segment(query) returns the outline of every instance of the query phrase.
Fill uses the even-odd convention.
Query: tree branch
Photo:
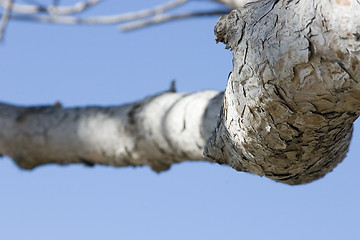
[[[120,26],[119,29],[126,31],[164,22],[194,17],[210,16],[227,14],[230,10],[221,10],[198,12],[192,12],[180,14],[165,15],[162,13],[178,7],[190,1],[191,0],[174,0],[158,6],[148,9],[141,10],[136,12],[131,12],[120,14],[101,16],[96,16],[83,18],[72,16],[63,16],[65,15],[69,15],[83,11],[89,7],[94,5],[100,2],[100,0],[92,0],[94,1],[80,2],[72,6],[52,6],[45,7],[34,5],[14,4],[12,8],[14,12],[18,13],[12,16],[13,20],[31,21],[48,23],[65,24],[113,24],[131,21],[152,16],[152,18],[133,22],[123,26]],[[5,6],[7,0],[0,0],[0,6]],[[49,15],[39,15],[36,13],[46,13]]]
[[[163,23],[171,21],[183,19],[196,17],[213,16],[217,15],[220,16],[226,14],[228,14],[230,10],[219,10],[215,11],[195,12],[172,15],[157,15],[150,19],[144,20],[135,21],[128,24],[124,24],[119,26],[120,31],[128,31],[137,29],[149,26],[151,25]]]
[[[54,7],[52,6],[43,8],[35,5],[33,6],[24,6],[15,8],[15,5],[12,11],[20,13],[36,13],[43,12],[51,14],[51,13],[56,12],[56,14],[48,15],[26,15],[20,14],[14,15],[13,19],[28,21],[34,21],[50,23],[69,24],[112,24],[144,18],[150,16],[160,14],[166,11],[173,9],[182,5],[188,2],[190,0],[175,0],[155,7],[134,12],[130,12],[122,14],[118,14],[102,16],[90,17],[84,18],[80,18],[72,16],[58,16],[61,14],[70,14],[71,11],[79,10],[79,8],[75,8],[75,6],[69,7]]]
[[[301,184],[310,182],[320,178],[330,171],[345,158],[351,139],[353,121],[360,115],[360,42],[358,37],[360,30],[360,2],[356,0],[332,0],[328,1],[316,0],[308,1],[266,0],[250,4],[221,18],[214,29],[218,40],[225,43],[233,52],[233,68],[224,96],[224,112],[212,137],[205,148],[205,155],[221,163],[227,164],[240,171],[250,172],[289,184]]]
[[[62,109],[58,106],[26,108],[0,104],[0,153],[10,156],[21,167],[30,169],[42,164],[51,163],[66,164],[70,163],[105,164],[116,166],[139,165],[148,165],[157,171],[165,170],[173,163],[189,160],[215,161],[221,164],[227,164],[240,171],[249,172],[289,184],[303,184],[319,179],[336,167],[345,157],[351,140],[353,122],[360,113],[360,0],[312,0],[306,1],[264,0],[245,5],[220,19],[215,27],[216,40],[223,42],[233,53],[233,66],[224,95],[211,91],[205,91],[192,94],[163,93],[136,103],[119,107],[101,108],[97,107]],[[74,19],[55,15],[61,19]],[[201,154],[205,147],[205,157]]]
[[[204,91],[190,94],[167,92],[151,97],[135,103],[117,107],[93,107],[62,109],[58,104],[53,106],[25,107],[19,107],[0,103],[0,153],[10,156],[21,168],[30,169],[43,164],[54,163],[60,164],[81,163],[88,165],[99,164],[117,166],[130,166],[146,165],[150,166],[156,171],[162,171],[168,169],[171,164],[187,160],[201,160],[212,161],[203,156],[203,151],[206,141],[209,137],[217,119],[222,101],[222,94],[214,91]]]
[[[82,2],[83,1],[78,2],[73,5],[69,6],[54,6],[56,5],[45,6],[25,4],[20,4],[14,3],[12,9],[13,13],[14,12],[25,14],[46,13],[53,15],[68,15],[77,13],[85,11],[86,9],[99,3],[103,1],[104,0],[88,0],[90,1]],[[0,0],[0,6],[4,7],[5,9],[7,2],[7,0]]]
[[[10,17],[13,4],[13,0],[7,0],[5,5],[4,6],[4,13],[2,15],[0,27],[0,40],[2,40],[8,23],[8,21]]]

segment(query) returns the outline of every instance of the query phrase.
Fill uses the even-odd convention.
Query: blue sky
[[[307,185],[299,186],[289,186],[253,175],[237,172],[229,167],[206,163],[184,163],[172,166],[169,171],[158,174],[145,167],[116,168],[100,166],[90,168],[78,165],[61,167],[50,165],[27,171],[18,168],[7,158],[0,158],[0,240],[91,239],[228,239],[278,239],[360,239],[360,195],[357,185],[360,181],[359,164],[360,125],[356,122],[354,135],[350,151],[346,159],[332,172],[322,179]],[[0,46],[0,101],[23,105],[52,104],[58,100],[66,106],[105,105],[117,105],[137,100],[169,88],[171,80],[175,79],[178,91],[190,92],[206,89],[224,90],[228,74],[231,70],[231,53],[221,44],[216,45],[212,29],[218,17],[207,18],[174,22],[127,33],[118,33],[115,26],[66,26],[17,22],[9,23],[5,41]],[[116,13],[134,10],[160,3],[161,1],[109,1],[88,13]],[[188,7],[200,8],[207,5],[202,0]]]

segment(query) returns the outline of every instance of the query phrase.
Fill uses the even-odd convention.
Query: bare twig
[[[79,18],[71,16],[55,16],[33,15],[13,15],[12,18],[13,20],[32,21],[48,23],[65,24],[82,24],[97,25],[114,24],[132,20],[133,16],[126,16],[114,15],[94,17],[84,18]],[[165,15],[161,14],[157,15],[150,19],[144,20],[135,21],[128,24],[122,25],[118,28],[122,31],[127,31],[151,25],[156,24],[162,23],[175,20],[196,17],[209,16],[229,14],[230,10],[214,10],[216,11],[194,12],[172,15]]]
[[[101,2],[102,0],[89,0],[87,1],[80,1],[73,5],[69,6],[58,6],[53,1],[53,5],[47,6],[42,6],[39,4],[22,4],[12,3],[11,10],[13,13],[11,18],[15,20],[31,21],[62,24],[113,24],[122,23],[128,21],[135,21],[118,27],[123,31],[127,31],[151,25],[175,20],[195,17],[219,15],[227,14],[230,10],[218,10],[198,12],[192,12],[177,14],[164,14],[166,11],[174,9],[192,0],[171,0],[168,2],[151,8],[138,11],[119,14],[99,16],[82,17],[70,16],[66,16],[84,11],[87,8]],[[10,13],[8,7],[9,0],[0,0],[0,7],[4,7],[9,11],[4,12],[2,16],[3,20],[2,23],[4,29]],[[219,2],[221,0],[213,0]],[[143,18],[148,18],[140,21]]]
[[[159,15],[147,20],[141,20],[129,23],[129,24],[120,25],[118,29],[122,31],[128,31],[133,30],[152,25],[157,24],[163,23],[176,20],[195,17],[211,16],[228,14],[231,10],[215,10],[217,11],[197,12],[186,13],[174,15]]]
[[[146,9],[135,12],[131,12],[122,14],[102,16],[82,18],[72,16],[48,15],[25,15],[19,14],[13,16],[13,19],[29,21],[35,21],[48,23],[69,24],[114,24],[129,21],[146,17],[163,13],[163,12],[177,7],[184,4],[190,0],[174,0],[167,3],[154,7],[150,9]],[[5,0],[0,0],[1,1]]]
[[[60,6],[52,5],[45,7],[38,5],[34,4],[30,5],[31,4],[20,4],[14,3],[12,9],[13,13],[14,12],[25,14],[44,13],[46,13],[56,15],[67,15],[82,12],[88,8],[95,5],[95,4],[99,3],[104,0],[88,0],[90,1],[82,2],[78,2],[73,5],[69,6]],[[6,6],[7,0],[0,0],[0,6],[4,7]]]
[[[4,13],[2,15],[0,27],[0,40],[2,40],[5,32],[8,21],[10,17],[13,3],[13,0],[7,0],[4,9]]]
[[[96,4],[104,0],[90,0],[86,2],[79,2],[71,6],[56,6],[52,5],[45,7],[34,4],[35,5],[23,4],[13,4],[13,12],[24,14],[45,13],[56,15],[68,15],[81,12],[87,8]],[[169,2],[158,6],[153,8],[139,11],[122,14],[114,15],[110,15],[109,18],[114,19],[121,19],[125,18],[130,20],[135,19],[146,17],[175,8],[188,2],[190,0],[173,0]],[[0,6],[5,6],[7,1],[8,0],[0,0]],[[129,17],[132,16],[132,18]]]

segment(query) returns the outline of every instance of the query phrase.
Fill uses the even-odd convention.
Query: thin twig
[[[160,14],[165,11],[172,9],[184,4],[190,0],[174,0],[167,3],[154,7],[150,9],[141,10],[136,12],[131,12],[122,14],[102,16],[82,18],[72,16],[48,15],[27,15],[17,14],[12,16],[12,19],[28,21],[35,21],[48,23],[67,24],[114,24],[146,17],[153,15]],[[5,0],[0,0],[1,1]]]
[[[53,6],[43,7],[38,5],[18,4],[14,4],[13,8],[13,12],[24,14],[45,13],[56,15],[68,15],[76,13],[83,11],[87,8],[96,4],[104,0],[92,0],[85,2],[79,2],[74,5],[70,6]],[[122,14],[112,15],[102,17],[98,17],[100,22],[107,21],[111,21],[111,23],[117,23],[123,21],[132,20],[150,16],[172,9],[184,4],[190,0],[173,0],[166,3],[152,8],[139,11]],[[0,0],[0,6],[5,6],[6,0]],[[63,20],[59,19],[60,24]],[[52,21],[47,21],[43,20],[46,22],[54,22]],[[92,20],[92,21],[96,21],[97,18]],[[73,19],[71,22],[76,23]],[[69,20],[64,21],[69,23]],[[109,24],[107,22],[102,24]]]
[[[67,15],[82,12],[88,8],[103,1],[104,0],[88,0],[90,1],[82,2],[78,2],[73,5],[67,6],[61,6],[51,5],[46,7],[34,4],[33,5],[27,4],[20,4],[14,3],[12,9],[13,13],[14,12],[25,14],[44,13],[46,13],[56,15]],[[0,6],[5,7],[7,2],[7,0],[0,0]]]
[[[74,24],[95,25],[99,25],[114,24],[132,20],[132,16],[127,16],[123,15],[122,17],[115,15],[103,16],[84,18],[79,18],[71,16],[55,16],[33,15],[21,15],[16,14],[12,15],[12,20],[31,21],[48,23],[63,24]],[[146,26],[175,20],[180,19],[205,16],[221,15],[228,14],[231,10],[217,10],[215,11],[186,13],[182,14],[174,15],[162,15],[164,14],[157,15],[150,19],[146,20],[142,20],[129,23],[130,24],[121,25],[120,30],[126,31]]]
[[[175,15],[159,15],[147,20],[141,20],[122,25],[121,25],[117,28],[122,31],[128,31],[137,29],[152,25],[157,24],[163,23],[176,20],[188,18],[197,17],[209,16],[220,15],[228,14],[231,10],[215,10],[217,11],[198,12],[186,13]]]
[[[7,0],[7,3],[4,9],[4,13],[2,15],[0,27],[0,40],[2,40],[7,26],[8,21],[10,17],[13,3],[13,0]]]
[[[192,0],[172,0],[166,3],[151,8],[138,11],[121,14],[87,17],[82,18],[73,16],[63,16],[81,12],[90,7],[102,1],[103,0],[90,0],[88,1],[82,1],[70,6],[56,6],[52,5],[46,7],[34,4],[35,5],[23,4],[12,4],[11,10],[13,13],[11,18],[15,20],[32,21],[62,24],[111,24],[122,23],[128,21],[134,21],[119,27],[122,31],[128,31],[151,25],[180,19],[205,16],[222,15],[229,13],[230,10],[219,10],[199,12],[193,12],[167,15],[163,14],[165,12],[183,5]],[[6,7],[7,0],[0,0],[0,6]],[[6,11],[1,17],[6,20],[3,24],[7,22],[6,15],[11,14]],[[150,17],[150,19],[136,21],[135,20]],[[37,13],[48,13],[46,14],[35,14]]]

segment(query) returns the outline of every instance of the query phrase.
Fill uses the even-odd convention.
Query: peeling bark
[[[360,106],[360,93],[359,89],[360,73],[360,44],[359,40],[360,24],[360,5],[358,1],[327,1],[315,0],[307,1],[269,0],[252,3],[221,18],[215,27],[215,32],[218,41],[224,42],[233,52],[233,70],[228,82],[224,97],[223,111],[216,130],[206,146],[205,155],[220,163],[225,163],[240,171],[250,172],[289,184],[300,184],[307,183],[322,177],[344,159],[350,143],[352,131],[352,124],[359,114]]]

